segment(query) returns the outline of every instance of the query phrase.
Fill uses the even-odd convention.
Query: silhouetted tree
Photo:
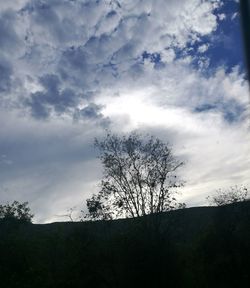
[[[236,185],[236,186],[231,187],[228,189],[223,190],[221,189],[217,190],[215,195],[212,196],[208,196],[207,199],[211,205],[221,206],[224,205],[232,203],[244,201],[246,200],[248,195],[248,191],[247,187],[243,186],[240,186],[240,187]]]
[[[25,202],[21,203],[17,201],[14,201],[10,204],[8,203],[4,205],[0,205],[0,219],[6,219],[4,220],[11,219],[15,219],[27,222],[31,222],[32,219],[34,215],[32,214],[30,209],[28,206],[28,202]]]
[[[106,137],[101,140],[95,139],[95,145],[99,150],[100,154],[99,156],[104,168],[104,172],[103,179],[101,183],[101,189],[98,194],[94,194],[91,198],[87,199],[87,205],[88,211],[87,218],[98,219],[111,219],[119,217],[137,217],[149,214],[162,212],[178,208],[184,208],[184,203],[178,203],[174,196],[178,187],[182,186],[182,182],[177,179],[176,170],[184,164],[173,156],[173,155],[170,147],[157,138],[150,136],[143,136],[136,133],[132,133],[126,136],[119,136],[111,133],[107,133]]]
[[[54,216],[59,217],[64,217],[69,218],[67,219],[71,222],[77,222],[75,221],[80,220],[82,219],[78,214],[78,218],[77,216],[74,216],[74,214],[76,211],[76,207],[71,207],[67,209],[66,214],[56,215]]]

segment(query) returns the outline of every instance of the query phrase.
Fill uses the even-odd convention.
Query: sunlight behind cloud
[[[120,118],[129,119],[126,124],[128,130],[136,129],[144,126],[153,127],[161,126],[167,128],[186,131],[190,131],[194,133],[203,133],[204,131],[203,127],[198,120],[198,117],[194,117],[184,108],[180,108],[173,106],[160,106],[155,104],[154,97],[155,92],[143,90],[141,91],[133,91],[121,92],[119,96],[113,97],[101,97],[99,101],[103,103],[105,108],[102,111],[103,114],[111,119],[116,119]]]

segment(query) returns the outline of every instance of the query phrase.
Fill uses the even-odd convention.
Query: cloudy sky
[[[72,206],[84,207],[84,200],[94,192],[98,191],[98,183],[102,175],[102,170],[92,145],[94,137],[102,136],[106,128],[116,132],[128,132],[135,129],[153,134],[172,144],[175,155],[187,163],[180,173],[186,184],[181,197],[189,206],[206,205],[205,197],[219,188],[225,188],[231,185],[248,185],[250,172],[249,99],[242,50],[238,1],[230,0],[101,0],[0,0],[0,203],[13,200],[28,201],[36,216],[34,220],[39,223],[68,220],[59,216]]]

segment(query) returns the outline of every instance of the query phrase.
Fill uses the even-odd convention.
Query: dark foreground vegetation
[[[0,220],[0,288],[23,287],[54,287],[90,287],[193,287],[250,287],[250,201],[218,207],[202,207],[186,209],[132,219],[108,221],[72,223],[33,224],[12,219]]]

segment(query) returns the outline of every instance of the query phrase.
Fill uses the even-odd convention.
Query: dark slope
[[[65,222],[39,225],[0,221],[0,288],[23,287],[54,287],[116,287],[243,287],[250,287],[250,202],[244,202],[221,207],[200,207],[174,211],[138,219],[119,220],[106,222],[65,223]]]

